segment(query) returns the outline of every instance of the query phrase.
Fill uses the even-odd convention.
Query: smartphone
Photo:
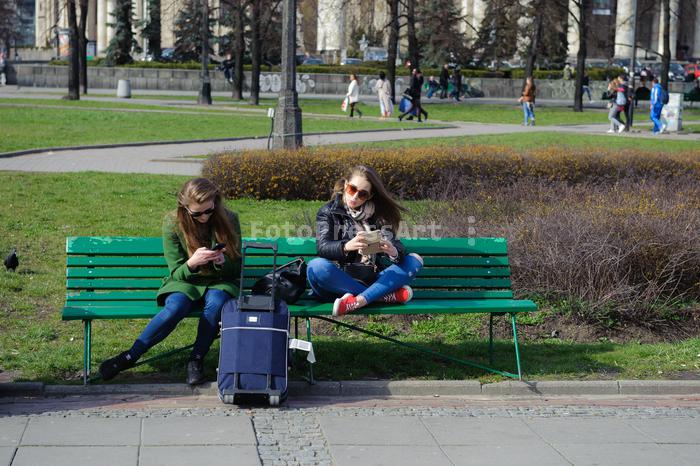
[[[225,248],[226,244],[224,243],[217,243],[212,249],[212,250],[217,251],[222,249]]]

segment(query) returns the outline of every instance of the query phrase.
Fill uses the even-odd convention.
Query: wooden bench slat
[[[417,288],[423,287],[438,288],[468,289],[475,288],[479,289],[484,288],[488,289],[493,288],[510,288],[511,284],[510,280],[506,278],[422,278],[418,275],[411,284]],[[137,279],[120,278],[110,279],[105,278],[87,279],[80,278],[76,279],[70,278],[67,281],[67,288],[72,290],[81,289],[89,290],[94,289],[158,289],[162,282],[160,279],[153,279],[149,278]],[[248,288],[252,286],[256,278],[248,278],[244,280],[244,288]]]
[[[103,292],[89,291],[71,292],[67,293],[66,301],[67,305],[88,306],[93,304],[99,305],[99,303],[108,301],[129,303],[132,302],[155,302],[157,292],[155,290],[141,291],[101,291]],[[514,296],[511,290],[457,291],[453,290],[414,289],[414,300],[421,299],[510,299]]]
[[[494,299],[489,300],[466,299],[468,300],[420,300],[401,305],[373,304],[356,313],[358,315],[373,315],[378,314],[397,315],[444,313],[519,312],[528,312],[536,310],[536,306],[534,302],[527,300]],[[121,303],[114,305],[104,305],[87,307],[77,306],[67,306],[64,310],[64,320],[72,320],[83,319],[87,317],[103,319],[118,318],[132,318],[153,317],[160,309],[153,301],[150,306],[132,306]],[[303,317],[317,315],[332,315],[332,303],[318,303],[314,301],[301,304],[288,306],[292,316]]]
[[[119,267],[81,268],[71,267],[67,269],[67,278],[73,279],[86,278],[163,278],[169,274],[168,268],[163,267],[146,267],[142,268],[124,267]],[[462,278],[473,277],[471,278],[510,277],[510,268],[506,267],[489,268],[485,267],[473,268],[442,268],[435,267],[431,268],[424,268],[417,275],[424,278],[435,277]],[[259,278],[270,272],[272,268],[258,268],[246,267],[245,272],[245,277],[254,278]]]
[[[161,250],[161,256],[72,256],[68,256],[66,261],[67,267],[145,267],[168,267]]]
[[[66,296],[67,302],[92,301],[150,301],[155,301],[157,293],[157,290],[151,290],[127,291],[122,290],[118,291],[105,291],[101,292],[89,291],[69,291]]]

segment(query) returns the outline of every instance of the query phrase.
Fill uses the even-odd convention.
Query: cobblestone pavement
[[[198,464],[322,465],[389,464],[693,464],[700,450],[700,396],[479,397],[299,398],[278,409],[222,405],[215,396],[158,397],[139,395],[105,395],[55,398],[0,398],[0,464],[85,464],[98,453],[115,464],[190,464],[194,453]]]

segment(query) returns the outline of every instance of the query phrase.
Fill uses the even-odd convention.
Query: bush
[[[642,184],[628,179],[612,184],[599,185],[588,183],[573,185],[562,181],[522,180],[507,186],[474,187],[467,190],[445,192],[446,202],[436,202],[419,221],[425,223],[436,222],[442,226],[444,236],[503,236],[508,238],[513,279],[520,294],[544,297],[546,302],[582,321],[607,326],[614,326],[620,323],[651,326],[674,317],[665,312],[679,303],[700,300],[700,190],[696,177],[679,177],[671,184],[663,180],[648,180]]]
[[[477,186],[493,187],[508,186],[524,178],[549,182],[613,184],[622,179],[641,181],[649,179],[700,178],[700,153],[687,152],[671,155],[633,150],[593,152],[589,149],[570,149],[548,148],[522,153],[510,147],[476,146],[440,146],[381,150],[357,148],[305,148],[296,152],[276,151],[252,151],[221,153],[209,158],[203,166],[203,175],[215,181],[227,197],[234,198],[323,200],[328,198],[334,181],[340,177],[350,165],[360,162],[375,168],[390,190],[404,199],[440,199],[446,187],[458,191]]]

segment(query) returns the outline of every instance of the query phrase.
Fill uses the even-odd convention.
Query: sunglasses
[[[368,191],[364,190],[360,190],[354,185],[350,183],[346,183],[345,191],[349,196],[353,196],[357,195],[358,200],[365,200],[370,199],[371,195]]]
[[[208,215],[212,214],[215,210],[215,206],[211,208],[206,210],[197,212],[193,211],[192,212],[189,208],[185,207],[186,209],[193,218],[197,218],[203,215]]]

